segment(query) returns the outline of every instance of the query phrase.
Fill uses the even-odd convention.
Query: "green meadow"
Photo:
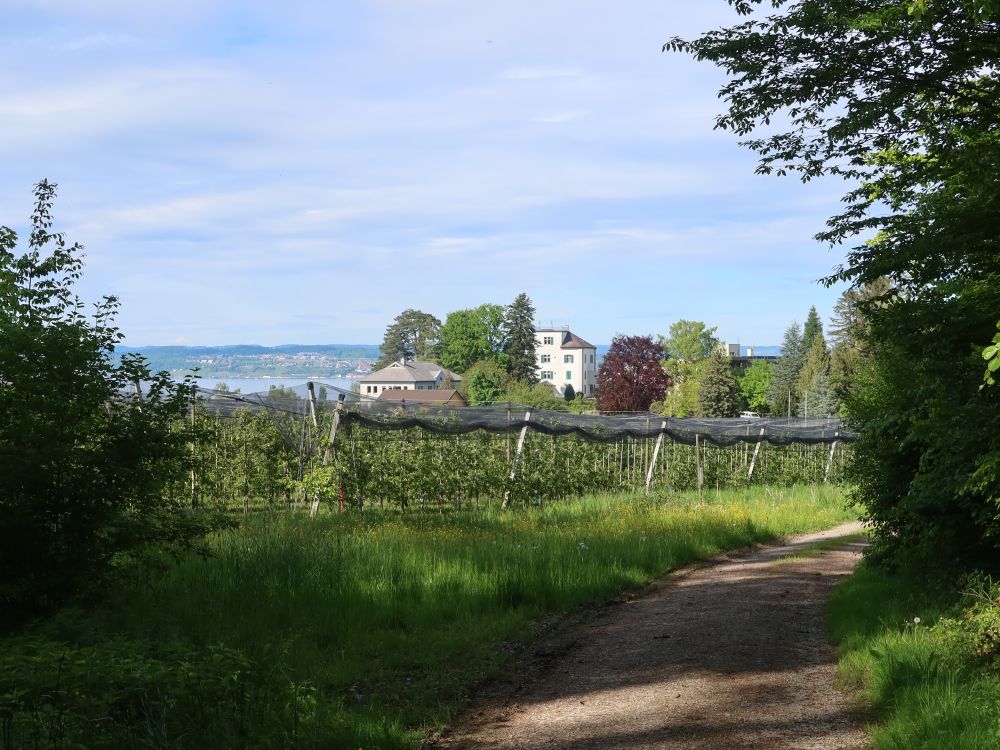
[[[536,618],[602,601],[693,560],[776,537],[828,527],[852,518],[837,488],[800,486],[708,493],[700,503],[696,495],[589,497],[532,508],[326,513],[315,519],[289,512],[252,518],[209,539],[207,554],[128,566],[109,597],[64,612],[0,643],[0,748],[411,748],[463,706],[474,684],[508,667],[518,644],[530,639]]]

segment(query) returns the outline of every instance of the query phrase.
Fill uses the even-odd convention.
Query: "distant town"
[[[158,346],[127,349],[123,351],[140,353],[148,360],[153,371],[165,370],[173,374],[181,375],[197,369],[199,375],[209,378],[284,378],[300,377],[358,379],[372,372],[372,363],[379,358],[379,345],[292,345],[271,347],[240,345],[210,347]]]

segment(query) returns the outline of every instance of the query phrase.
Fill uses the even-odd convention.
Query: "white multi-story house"
[[[536,373],[540,381],[551,384],[561,393],[565,391],[566,385],[572,385],[574,392],[589,397],[594,396],[596,389],[596,347],[572,333],[567,326],[557,329],[539,329],[535,331],[536,347]]]
[[[374,396],[388,390],[434,390],[454,388],[461,380],[460,376],[433,362],[402,359],[358,380],[361,395]]]

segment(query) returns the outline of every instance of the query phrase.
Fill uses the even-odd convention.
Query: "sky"
[[[85,246],[87,266],[77,292],[87,301],[112,293],[123,301],[119,323],[130,346],[182,344],[378,343],[391,319],[408,307],[438,315],[488,302],[507,304],[521,291],[530,295],[542,325],[567,325],[591,343],[608,343],[615,334],[664,334],[676,319],[703,320],[725,341],[759,345],[780,344],[785,329],[815,305],[826,321],[842,289],[817,284],[844,256],[812,239],[838,207],[845,184],[754,175],[756,159],[732,134],[713,130],[723,72],[660,48],[673,35],[688,37],[739,20],[724,0],[544,0],[485,3],[451,0],[268,1],[0,0],[0,223],[24,234],[32,203],[31,187],[43,178],[58,183],[56,227]]]

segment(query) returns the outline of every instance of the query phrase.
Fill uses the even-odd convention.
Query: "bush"
[[[191,440],[182,420],[193,385],[172,383],[165,372],[153,376],[142,359],[133,355],[115,358],[115,346],[123,337],[113,322],[119,301],[106,296],[88,318],[72,289],[82,272],[81,247],[50,231],[55,185],[43,181],[35,187],[36,203],[27,251],[16,253],[17,233],[0,226],[0,539],[0,628],[15,626],[30,615],[60,604],[86,584],[100,580],[118,553],[140,551],[152,542],[187,546],[205,530],[197,518],[178,512],[178,505],[169,497],[170,484],[183,478]],[[138,381],[146,381],[146,396],[140,400],[131,394]]]

